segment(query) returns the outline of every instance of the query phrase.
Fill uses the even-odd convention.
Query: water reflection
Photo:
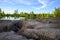
[[[14,18],[16,17],[4,17],[0,19],[1,20],[19,20],[26,19],[24,17]]]

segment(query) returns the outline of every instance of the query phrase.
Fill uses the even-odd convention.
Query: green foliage
[[[0,7],[0,15],[2,11]]]
[[[34,11],[30,12],[29,17],[29,19],[34,19],[34,12],[32,12]]]
[[[4,17],[5,15],[4,11],[1,10],[1,7],[0,10],[0,18]]]
[[[5,17],[5,16],[9,17],[9,16],[17,18],[20,17],[25,17],[26,21],[28,19],[34,19],[47,18],[56,17],[60,17],[60,8],[55,8],[54,12],[52,13],[44,13],[34,14],[34,12],[33,11],[29,13],[25,12],[22,12],[18,13],[18,10],[15,10],[13,14],[5,14],[5,12],[1,10],[1,7],[0,9],[0,18]]]
[[[60,8],[55,8],[55,9],[54,13],[55,17],[60,17]]]

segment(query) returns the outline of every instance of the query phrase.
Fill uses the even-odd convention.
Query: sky
[[[44,13],[51,12],[56,8],[60,7],[60,0],[0,0],[0,8],[6,12],[7,13],[13,13],[14,11],[14,10],[18,9],[20,13],[21,12],[29,12],[34,11],[36,13]]]

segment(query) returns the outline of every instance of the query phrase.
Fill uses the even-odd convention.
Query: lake
[[[14,18],[16,17],[4,17],[0,19],[1,20],[19,20],[26,19],[24,17]]]

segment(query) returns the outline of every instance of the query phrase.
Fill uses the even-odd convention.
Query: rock
[[[12,21],[8,20],[0,20],[0,32],[7,31],[8,29],[7,30],[9,23]]]
[[[34,29],[35,27],[35,25],[30,25],[26,27],[29,29]]]
[[[13,36],[9,36],[5,37],[5,39],[12,40],[29,40],[24,37],[20,35],[11,35]]]
[[[6,20],[0,20],[1,21],[0,24],[0,32],[2,32],[11,31],[11,30],[15,32],[16,32],[20,29],[21,29],[23,25],[23,21],[21,20],[16,21],[18,20],[15,21],[13,20],[14,21]],[[4,24],[4,25],[3,26],[3,24]]]
[[[12,30],[11,32],[4,32],[0,33],[0,40],[29,40],[27,38],[21,35],[19,35],[15,34]]]
[[[37,21],[44,23],[49,23],[50,24],[51,23],[56,24],[54,23],[59,24],[60,24],[60,18],[40,18],[42,19],[37,19]]]
[[[10,27],[9,30],[13,30],[15,32],[19,31],[22,27],[23,25],[23,21],[19,20],[20,21],[14,21],[11,23],[10,24],[8,27]]]
[[[17,33],[20,35],[22,35],[29,39],[40,40],[46,40],[44,39],[49,40],[53,40],[58,39],[56,40],[60,39],[60,29],[55,29],[51,28],[53,29],[49,28],[44,29],[46,28],[42,29],[27,29],[21,30]],[[57,35],[59,36],[56,36]]]
[[[33,40],[38,39],[38,37],[34,32],[32,29],[23,29],[25,30],[21,30],[17,33],[20,35],[22,35],[29,39],[35,39]]]
[[[28,39],[31,40],[35,40],[33,39]]]
[[[60,35],[60,20],[57,19],[55,18],[53,19],[52,18],[41,19],[39,22],[34,20],[27,20],[27,21],[11,21],[11,22],[10,21],[8,22],[6,21],[5,23],[4,21],[1,22],[1,21],[0,22],[1,24],[0,24],[0,32],[2,32],[2,33],[0,33],[0,40],[36,40],[37,39],[37,40],[45,40],[46,39],[46,40],[53,40],[56,39],[56,40],[59,40],[60,39],[60,36],[59,35]],[[4,31],[14,31],[14,32],[4,32]],[[5,24],[3,25],[3,23]],[[15,33],[15,32],[17,32]],[[16,33],[18,33],[16,34]],[[6,24],[7,23],[7,24]],[[58,29],[59,28],[59,29]],[[7,30],[6,30],[7,29]],[[18,35],[19,34],[19,35]],[[4,38],[4,39],[3,39]]]

